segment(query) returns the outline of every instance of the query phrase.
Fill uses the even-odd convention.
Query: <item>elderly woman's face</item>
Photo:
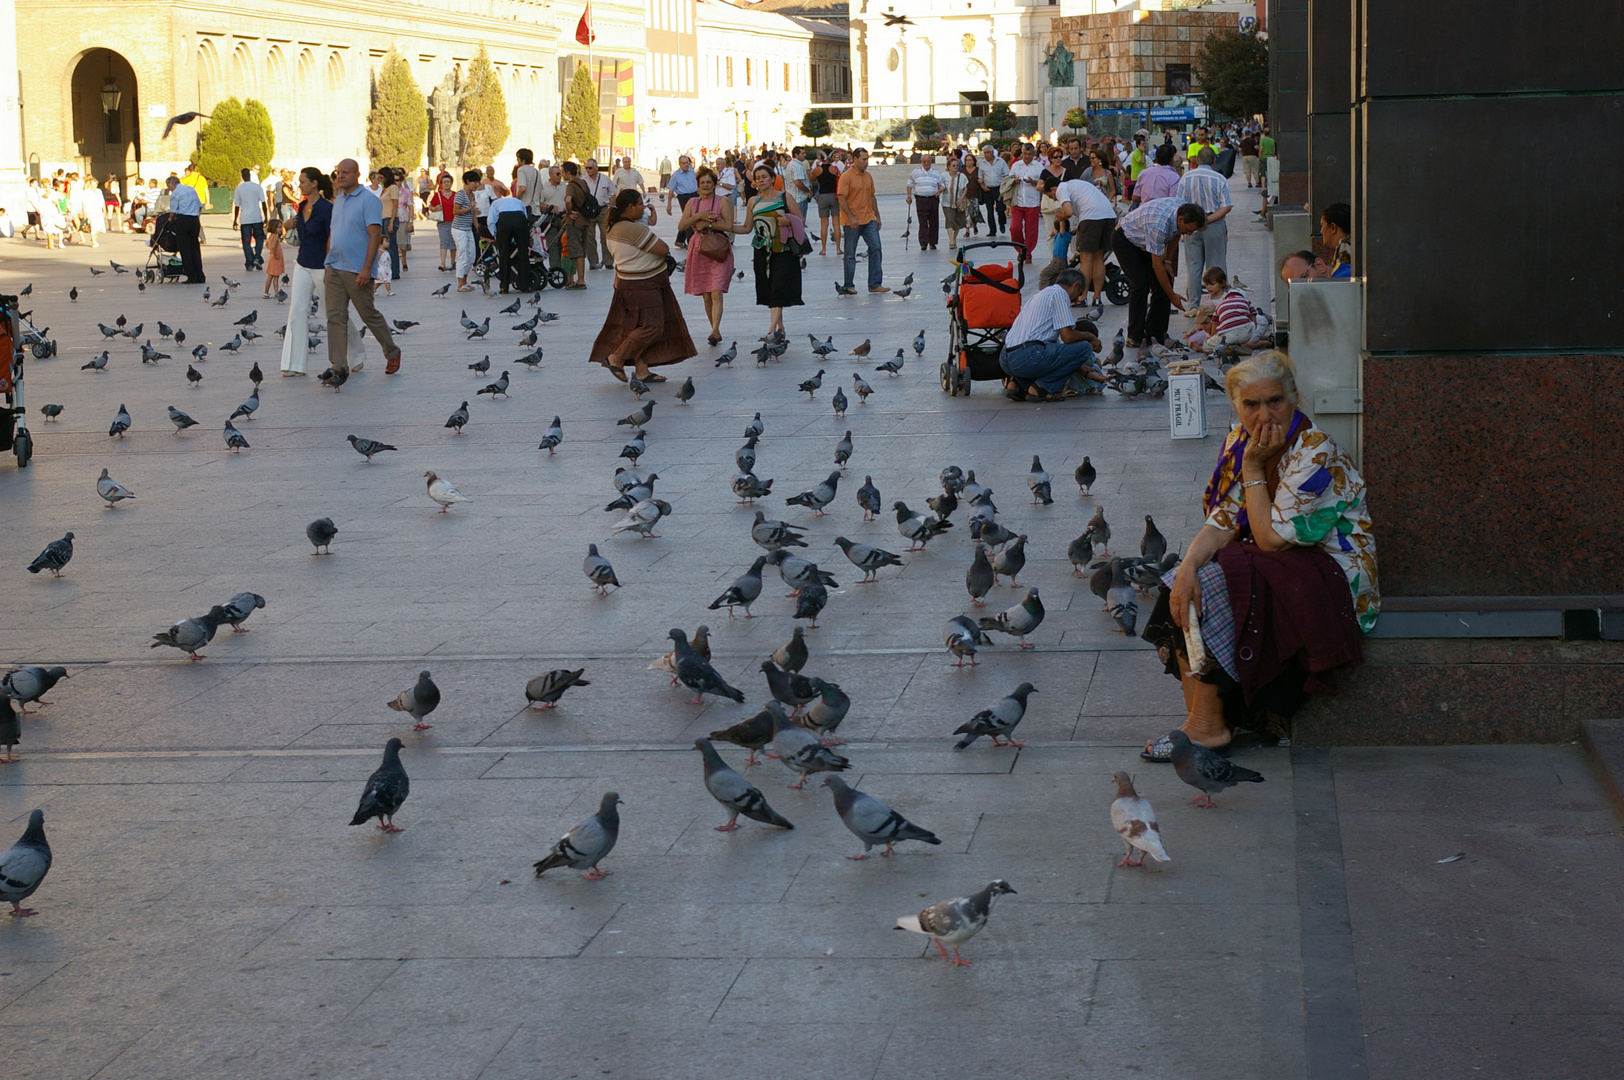
[[[1287,430],[1296,408],[1296,402],[1277,380],[1261,379],[1245,385],[1239,389],[1233,402],[1241,422],[1251,438],[1257,439],[1265,427],[1276,424]]]

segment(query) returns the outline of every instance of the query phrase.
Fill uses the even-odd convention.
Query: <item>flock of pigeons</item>
[[[839,684],[803,673],[809,654],[804,629],[796,625],[791,640],[761,663],[770,699],[755,716],[697,740],[706,790],[729,815],[718,831],[736,830],[742,817],[786,830],[794,827],[746,777],[723,761],[718,742],[747,749],[749,767],[763,751],[798,775],[795,789],[820,772],[841,821],[864,845],[856,860],[910,839],[937,846],[942,840],[872,794],[855,790],[839,775],[852,767],[835,732],[853,704]],[[1029,536],[1002,523],[992,490],[956,464],[941,471],[941,492],[918,511],[900,499],[889,502],[904,554],[840,535],[831,540],[867,583],[962,524],[973,546],[965,581],[971,603],[980,608],[1001,580],[1025,591],[1017,603],[993,616],[958,615],[943,625],[942,640],[954,667],[977,664],[978,651],[1002,633],[1027,650],[1046,614],[1036,585],[1020,586]],[[1109,556],[1111,528],[1099,504],[1084,530],[1066,549],[1076,575],[1087,577],[1120,632],[1134,634],[1138,592],[1153,592],[1179,560],[1148,514],[1138,557]],[[752,618],[767,566],[775,567],[795,602],[793,618],[814,627],[838,585],[832,573],[797,552],[808,549],[806,526],[770,518],[758,508],[749,535],[763,553],[709,607]],[[612,478],[617,495],[604,509],[624,514],[609,531],[658,539],[657,525],[674,507],[654,494],[659,473],[633,471],[648,448],[656,405],[649,382],[632,378],[627,385],[642,404],[618,423],[632,429]],[[931,937],[944,957],[963,965],[957,948],[985,925],[994,897],[1016,891],[1000,878],[971,896],[948,900],[898,920],[898,927]],[[605,792],[596,812],[574,825],[534,867],[537,877],[554,868],[577,869],[593,880],[610,873],[599,866],[619,839],[619,793]],[[711,663],[708,627],[700,626],[691,640],[683,629],[671,629],[672,650],[651,664],[694,693],[695,704],[707,693],[742,703],[746,694],[728,683]],[[0,858],[0,897],[19,915],[51,866],[41,811],[34,811],[24,837]],[[1119,772],[1110,817],[1127,850],[1119,866],[1141,866],[1145,855],[1168,862],[1154,809]],[[167,644],[197,660],[222,624],[237,631],[266,598],[247,591],[153,635],[152,648]],[[351,825],[374,821],[389,833],[410,789],[398,738],[391,738],[379,767],[369,778]],[[1203,802],[1236,783],[1264,779],[1173,732],[1173,768]],[[1036,687],[1027,681],[953,730],[960,751],[985,735],[997,746],[1021,747],[1013,737]],[[68,673],[62,668],[22,667],[0,682],[0,742],[10,755],[20,733],[13,702],[25,710]],[[766,423],[758,411],[743,432],[730,488],[743,504],[770,497],[774,481],[755,472]],[[830,515],[855,450],[852,430],[835,443],[833,469],[821,483],[783,500],[820,518]],[[530,679],[523,690],[530,707],[555,709],[569,689],[591,685],[582,668],[547,671]],[[442,699],[429,670],[387,704],[423,730]],[[249,447],[231,421],[252,420],[260,405],[258,364],[249,372],[254,391],[225,421],[224,438],[232,452]],[[599,596],[623,586],[611,562],[592,544],[582,571]],[[60,575],[73,557],[72,532],[46,546],[28,570]],[[470,500],[431,469],[425,473],[427,495],[443,513]],[[1035,454],[1026,480],[1033,506],[1054,505],[1053,479]],[[869,474],[854,494],[864,522],[875,520],[887,507]],[[137,496],[103,470],[96,491],[110,509]],[[306,528],[317,554],[329,553],[338,527],[323,517]],[[789,341],[777,333],[766,337],[755,355],[761,366],[784,356]],[[366,461],[397,446],[353,434],[347,440]],[[1097,470],[1086,456],[1073,474],[1080,496],[1090,498]],[[539,448],[555,454],[563,442],[563,421],[555,415]],[[861,406],[876,391],[861,373],[852,373],[852,390]],[[537,323],[555,317],[541,312],[515,328],[533,348]],[[466,400],[444,425],[459,436],[470,418]],[[698,392],[691,376],[675,388],[675,404],[686,406]],[[814,401],[828,371],[820,370],[797,387]],[[906,364],[903,349],[875,370],[897,378]],[[478,394],[504,396],[512,383],[505,371]],[[122,404],[108,437],[122,437],[132,421]],[[489,333],[490,318],[476,324],[461,314],[471,341]],[[170,419],[179,434],[198,422],[171,406]],[[810,338],[819,360],[836,351],[832,339]],[[252,340],[253,313],[236,323],[239,342]],[[838,385],[830,401],[842,417],[851,403]],[[160,339],[184,340],[183,332],[159,324]],[[728,366],[739,352],[736,341],[716,362]],[[488,378],[489,356],[468,367]],[[169,358],[144,345],[144,363]],[[873,346],[866,339],[851,355],[867,359]],[[519,363],[539,363],[542,350],[534,348]],[[121,316],[112,331],[134,339]],[[913,343],[916,358],[925,351],[923,330]],[[86,367],[105,371],[106,353]],[[190,364],[187,373],[194,386],[202,379]],[[518,313],[517,299],[503,314]]]

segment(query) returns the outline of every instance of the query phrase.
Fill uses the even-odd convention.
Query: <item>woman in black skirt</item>
[[[771,166],[760,164],[754,168],[752,180],[757,192],[748,202],[747,211],[753,247],[757,305],[768,307],[770,314],[768,336],[784,340],[783,308],[802,305],[801,258],[810,248],[803,223],[792,200],[787,200]]]

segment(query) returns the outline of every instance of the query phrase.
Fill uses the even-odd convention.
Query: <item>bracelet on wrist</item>
[[[1264,479],[1257,479],[1255,480],[1243,481],[1242,485],[1243,491],[1252,487],[1262,485],[1266,485],[1267,481]]]

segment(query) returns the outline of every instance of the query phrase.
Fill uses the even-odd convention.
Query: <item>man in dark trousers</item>
[[[171,175],[166,182],[169,190],[169,226],[181,263],[181,268],[187,284],[201,284],[206,280],[201,261],[200,244],[202,204],[194,188],[180,182],[178,177]]]
[[[1175,292],[1172,271],[1180,238],[1195,232],[1206,224],[1206,214],[1200,205],[1193,203],[1180,204],[1176,198],[1163,198],[1144,203],[1123,218],[1113,237],[1112,247],[1130,283],[1128,308],[1127,343],[1137,347],[1141,356],[1148,354],[1150,342],[1165,342],[1172,308],[1183,306],[1184,300]]]

